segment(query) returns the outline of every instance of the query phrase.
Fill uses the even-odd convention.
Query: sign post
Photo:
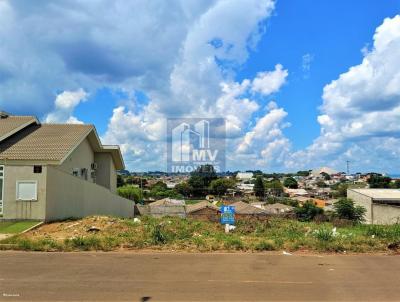
[[[225,232],[228,233],[229,233],[229,225],[233,225],[235,222],[235,207],[233,206],[221,206],[220,210],[221,212],[221,224],[224,224],[225,226]]]

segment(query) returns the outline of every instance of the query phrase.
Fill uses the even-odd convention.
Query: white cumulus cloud
[[[252,91],[262,93],[260,94],[268,95],[277,92],[285,82],[288,75],[288,71],[284,69],[281,64],[277,64],[274,71],[259,72],[255,78],[252,83]]]
[[[72,123],[79,124],[83,123],[73,116],[73,112],[76,106],[77,106],[82,102],[86,101],[88,95],[82,88],[75,91],[65,91],[57,95],[54,103],[55,109],[46,116],[45,121],[47,123]]]
[[[321,128],[321,134],[311,146],[294,154],[291,164],[295,165],[302,161],[303,166],[317,165],[322,163],[334,165],[339,168],[344,166],[346,160],[351,160],[354,169],[365,170],[380,167],[389,171],[400,171],[400,163],[395,157],[398,153],[400,139],[400,63],[399,56],[400,50],[400,15],[387,19],[377,28],[373,37],[372,49],[364,52],[364,58],[359,65],[354,66],[323,88],[323,103],[321,109],[322,113],[318,118]]]

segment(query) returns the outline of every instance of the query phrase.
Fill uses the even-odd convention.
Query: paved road
[[[148,254],[126,253],[38,253],[0,252],[0,301],[195,301],[400,301],[400,256],[370,256],[366,255],[348,256],[331,255],[327,256],[255,254],[166,254],[154,253]]]

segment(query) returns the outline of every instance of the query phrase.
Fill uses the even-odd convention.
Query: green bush
[[[156,225],[155,225],[151,233],[152,242],[157,245],[159,245],[166,244],[168,241],[167,234],[164,232],[162,224],[158,224]]]
[[[317,230],[316,229],[313,233],[313,236],[319,240],[322,241],[331,241],[334,239],[334,235],[332,230],[327,228],[322,228]]]
[[[390,226],[384,225],[369,225],[365,226],[366,228],[365,232],[367,236],[375,236],[378,238],[386,239],[395,241],[400,240],[400,224],[395,224]]]
[[[66,244],[64,245],[71,247],[72,249],[87,250],[98,250],[102,249],[103,246],[102,246],[100,238],[99,238],[95,236],[90,236],[86,237],[78,236],[80,237],[75,237],[71,239],[66,239],[64,243]]]
[[[301,207],[295,208],[295,213],[297,217],[300,221],[310,221],[314,219],[317,215],[323,215],[324,211],[320,208],[310,201],[308,201]]]
[[[224,246],[227,250],[228,249],[240,250],[244,248],[244,245],[241,239],[236,237],[228,237],[225,239]]]
[[[132,185],[126,185],[118,188],[117,187],[117,192],[119,196],[129,199],[133,200],[136,202],[140,201],[142,198],[141,189]]]
[[[347,198],[341,198],[336,202],[334,203],[334,207],[336,215],[341,219],[345,219],[353,221],[356,223],[360,223],[364,221],[365,220],[364,215],[365,217],[366,210],[364,207],[360,206],[355,206],[354,202],[351,199]]]
[[[274,242],[271,240],[264,240],[259,242],[254,246],[255,250],[260,251],[272,251],[276,249]]]

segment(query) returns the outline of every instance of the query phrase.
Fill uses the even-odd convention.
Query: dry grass
[[[49,251],[64,251],[97,250],[109,251],[123,249],[146,249],[196,251],[206,252],[217,251],[260,251],[283,250],[292,251],[301,250],[327,252],[387,252],[400,246],[400,225],[386,226],[374,226],[362,225],[338,227],[334,232],[332,224],[328,223],[319,224],[279,218],[271,219],[267,221],[238,221],[237,228],[231,233],[225,235],[223,226],[217,223],[205,222],[190,219],[170,218],[159,219],[148,217],[142,217],[140,224],[131,220],[100,216],[96,216],[78,220],[65,221],[47,224],[26,234],[14,236],[3,240],[1,248],[6,249]]]

